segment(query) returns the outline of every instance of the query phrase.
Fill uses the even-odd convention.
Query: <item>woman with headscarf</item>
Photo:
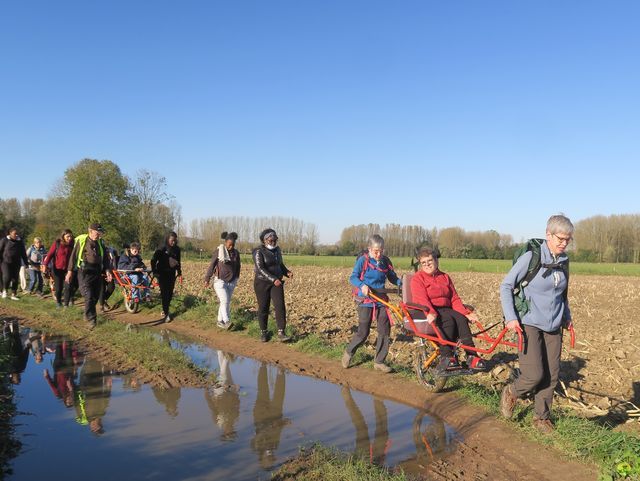
[[[267,327],[267,323],[270,305],[273,301],[278,332],[278,339],[282,342],[290,341],[290,337],[285,334],[286,322],[286,310],[284,298],[284,284],[283,277],[293,278],[293,274],[283,263],[281,250],[277,245],[278,237],[275,229],[267,228],[261,232],[260,237],[261,245],[253,250],[252,254],[255,270],[254,288],[258,304],[258,319],[261,331],[261,340],[266,343],[269,339],[269,333]]]

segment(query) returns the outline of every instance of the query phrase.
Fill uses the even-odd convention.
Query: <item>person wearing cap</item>
[[[161,315],[166,323],[171,322],[172,318],[169,311],[170,305],[172,299],[175,286],[176,278],[182,276],[181,265],[181,251],[179,246],[177,245],[178,241],[177,233],[171,231],[166,238],[165,245],[156,250],[151,260],[151,268],[159,284],[162,302],[162,311]]]
[[[100,223],[93,223],[89,226],[88,234],[83,234],[76,237],[73,249],[67,269],[66,282],[71,284],[74,273],[77,273],[79,286],[84,300],[84,318],[89,324],[90,329],[95,327],[97,319],[96,307],[102,287],[102,274],[106,272],[106,279],[109,283],[112,277],[110,261],[106,247],[101,237],[104,231]]]
[[[284,298],[284,284],[283,277],[293,278],[293,274],[283,263],[281,250],[277,245],[278,237],[274,229],[269,228],[262,231],[260,235],[261,245],[253,250],[252,254],[255,270],[254,288],[258,304],[258,319],[261,330],[261,340],[266,343],[269,339],[269,333],[267,327],[268,316],[271,302],[273,302],[278,332],[278,339],[283,342],[289,341],[290,337],[285,334],[286,322],[286,310]]]
[[[230,315],[230,308],[231,298],[237,284],[240,275],[241,265],[240,256],[235,246],[238,236],[234,231],[229,233],[225,231],[221,236],[223,241],[214,252],[204,280],[205,287],[208,287],[211,277],[214,276],[214,281],[213,286],[220,303],[218,313],[217,324],[219,328],[227,329],[231,326]]]

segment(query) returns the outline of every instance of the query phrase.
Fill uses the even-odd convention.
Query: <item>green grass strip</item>
[[[371,464],[368,459],[364,459],[352,455],[341,453],[337,450],[317,444],[308,449],[301,449],[299,456],[281,466],[271,477],[271,481],[299,480],[312,481],[409,481],[403,472],[394,472],[387,468]]]

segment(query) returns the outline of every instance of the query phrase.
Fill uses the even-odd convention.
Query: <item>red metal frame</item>
[[[127,303],[131,298],[133,288],[141,288],[140,285],[134,285],[126,274],[133,273],[141,273],[141,271],[129,270],[114,270],[112,271],[115,282],[122,290]],[[149,289],[152,289],[158,286],[158,283],[154,276],[152,270],[146,270],[142,272],[148,276],[150,281]]]
[[[423,307],[402,302],[396,305],[370,291],[369,297],[385,306],[396,318],[404,327],[405,318],[412,329],[408,334],[416,336],[429,341],[437,345],[447,345],[465,350],[482,354],[489,354],[493,352],[498,345],[502,345],[517,348],[519,352],[522,352],[524,347],[523,334],[521,327],[518,325],[515,330],[519,341],[516,343],[503,339],[509,330],[505,327],[501,330],[497,337],[491,337],[486,331],[483,325],[478,321],[474,321],[475,326],[480,330],[474,337],[490,344],[488,348],[483,349],[478,347],[465,345],[459,342],[455,342],[445,339],[435,323],[431,323],[431,327],[434,331],[436,335],[424,334],[419,332],[415,323],[408,309],[419,310],[427,314],[428,310]],[[572,324],[569,328],[570,336],[570,345],[572,349],[575,345],[575,332]],[[390,315],[390,320],[393,325],[393,319]]]

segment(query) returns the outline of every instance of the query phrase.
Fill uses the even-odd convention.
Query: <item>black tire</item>
[[[124,306],[126,310],[130,313],[135,313],[138,311],[139,307],[139,303],[134,301],[133,297],[129,297],[129,299],[125,298],[124,301]]]
[[[431,345],[422,345],[418,347],[414,361],[414,369],[419,382],[424,386],[427,391],[436,393],[442,391],[446,384],[447,378],[437,374],[435,367],[438,364],[439,356],[427,368],[425,365],[427,360],[433,352],[433,349]]]

